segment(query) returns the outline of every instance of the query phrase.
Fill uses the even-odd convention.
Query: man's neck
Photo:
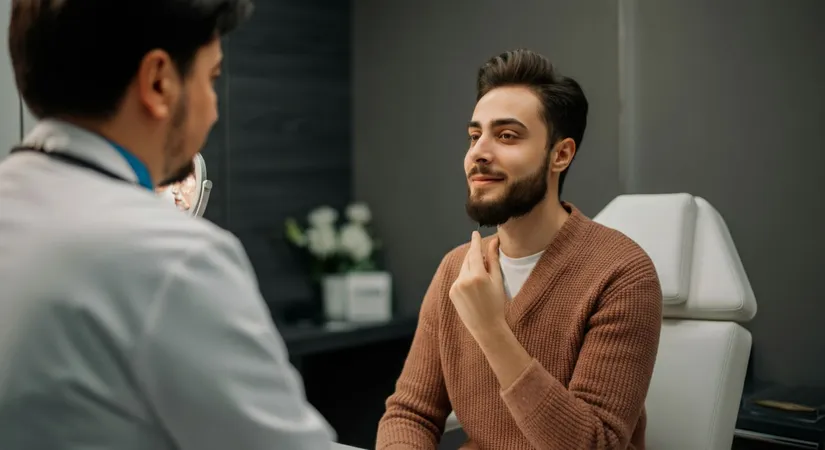
[[[531,212],[524,216],[513,219],[498,227],[498,234],[500,242],[500,250],[510,258],[519,258],[533,255],[542,251],[548,247],[569,216],[569,212],[561,204],[557,197],[548,193],[548,197],[537,205]]]
[[[60,118],[64,121],[96,134],[120,146],[135,157],[146,166],[154,186],[163,178],[163,167],[164,161],[160,160],[160,156],[154,149],[159,148],[163,144],[153,145],[150,133],[142,133],[135,127],[124,126],[116,120],[108,122],[70,118]]]

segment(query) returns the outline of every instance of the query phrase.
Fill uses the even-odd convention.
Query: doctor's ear
[[[140,102],[152,118],[159,120],[170,119],[180,93],[180,78],[170,56],[165,51],[155,50],[146,54],[141,62],[137,75],[137,90]]]

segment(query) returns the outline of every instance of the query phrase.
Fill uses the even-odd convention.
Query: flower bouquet
[[[338,211],[328,206],[320,206],[309,213],[304,228],[294,217],[285,221],[285,232],[288,242],[301,252],[307,261],[312,280],[321,286],[325,315],[331,320],[367,321],[386,320],[390,314],[390,295],[391,281],[388,273],[381,271],[377,259],[380,244],[374,237],[370,229],[371,211],[365,203],[353,203],[345,209],[345,220],[341,221]]]

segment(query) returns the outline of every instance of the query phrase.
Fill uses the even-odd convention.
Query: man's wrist
[[[526,369],[533,360],[518,340],[508,324],[503,320],[493,323],[474,335],[475,339],[497,378],[502,389],[508,389]]]
[[[473,333],[475,339],[482,349],[488,348],[507,340],[508,337],[512,336],[512,331],[504,318],[495,321]]]

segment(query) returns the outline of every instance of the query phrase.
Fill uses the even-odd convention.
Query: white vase
[[[346,317],[349,322],[380,322],[392,320],[392,279],[388,272],[374,271],[376,272],[354,272],[346,275],[347,296]]]
[[[323,304],[325,318],[329,321],[372,322],[381,322],[390,320],[392,316],[392,281],[389,273],[377,271],[375,272],[356,272],[344,274],[328,275],[323,278],[322,286]]]
[[[331,321],[341,321],[346,320],[347,297],[348,295],[347,281],[345,275],[325,275],[322,280],[322,292],[323,310],[326,320]]]

